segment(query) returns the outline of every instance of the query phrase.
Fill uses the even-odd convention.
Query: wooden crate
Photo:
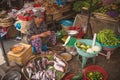
[[[62,13],[69,11],[72,9],[72,4],[68,4],[63,7],[59,9],[61,10],[58,10]]]
[[[71,11],[71,9],[72,5],[70,4],[65,5],[64,7],[57,9],[59,10],[53,13],[51,12],[52,13],[47,13],[47,17],[46,20],[49,21],[53,19],[50,18],[52,17],[48,15],[52,15],[53,17],[54,22],[55,21],[61,20],[64,16],[65,13]]]
[[[28,58],[32,56],[32,50],[31,45],[23,43],[19,43],[21,44],[25,47],[23,51],[19,53],[14,53],[11,51],[9,51],[7,55],[10,61],[14,62],[18,64],[22,65],[26,62]]]

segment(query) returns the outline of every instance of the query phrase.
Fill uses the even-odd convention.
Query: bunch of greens
[[[57,40],[61,40],[61,38],[67,35],[67,32],[62,29],[63,30],[58,31],[56,35],[57,39]]]
[[[88,8],[90,6],[88,2],[84,1],[76,1],[73,5],[73,10],[77,12],[80,12],[81,11],[83,7],[87,7]]]
[[[73,5],[73,10],[77,12],[80,12],[81,11],[83,7],[85,7],[92,10],[90,11],[93,11],[97,9],[102,6],[101,4],[101,0],[92,0],[92,3],[91,0],[82,0],[80,1],[76,1]],[[90,7],[91,5],[91,8]]]

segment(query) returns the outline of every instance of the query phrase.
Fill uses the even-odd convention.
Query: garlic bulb
[[[89,50],[88,48],[86,52],[91,53],[93,53],[94,52],[92,48],[89,48]]]
[[[93,46],[92,49],[93,51],[98,52],[102,49],[98,46]]]

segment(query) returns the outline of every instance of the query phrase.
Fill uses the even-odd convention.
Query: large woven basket
[[[32,80],[30,79],[29,79],[27,74],[26,69],[27,64],[37,58],[49,56],[48,55],[54,56],[54,54],[39,54],[41,55],[36,55],[31,57],[25,64],[23,67],[23,71],[22,69],[23,74],[27,80]],[[68,65],[66,61],[64,60],[66,59],[64,59],[60,56],[56,54],[55,55],[63,61],[64,61],[65,65],[66,64],[64,73],[62,75],[59,79],[56,80],[62,80],[62,79],[65,75],[66,74],[68,69]]]
[[[92,40],[88,39],[79,39],[81,40],[77,40],[74,45],[79,55],[86,57],[89,57],[87,58],[92,57],[93,57],[97,55],[98,53],[99,52],[90,53],[86,53],[88,52],[84,51],[76,46],[76,43],[79,42],[83,42],[88,45],[92,46]],[[100,51],[102,49],[100,44],[97,42],[95,44],[100,47]]]

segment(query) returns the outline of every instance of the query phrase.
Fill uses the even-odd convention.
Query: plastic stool
[[[84,57],[84,56],[82,56],[82,61],[81,62],[82,62],[82,70],[85,66],[87,62],[87,61],[89,59],[89,57]],[[95,57],[92,57],[93,58],[93,64],[95,64]],[[78,55],[79,58],[81,55]],[[90,57],[91,58],[91,57]]]

